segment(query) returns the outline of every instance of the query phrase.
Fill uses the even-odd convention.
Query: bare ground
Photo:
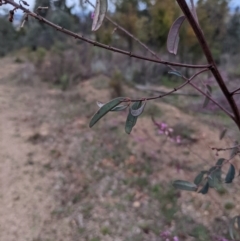
[[[44,164],[48,163],[49,159],[48,153],[39,145],[34,145],[27,141],[28,136],[32,133],[32,129],[23,124],[26,120],[29,111],[33,106],[17,101],[18,97],[22,94],[27,101],[27,93],[21,93],[20,89],[15,85],[8,85],[5,80],[22,67],[5,60],[0,66],[1,70],[0,83],[0,160],[0,241],[16,241],[14,240],[24,241],[42,240],[41,237],[45,236],[46,228],[51,222],[50,229],[55,234],[56,240],[67,240],[68,232],[66,223],[62,222],[63,226],[58,222],[53,222],[51,218],[51,214],[56,205],[56,200],[54,199],[53,184],[54,175],[57,175],[57,172],[53,172],[43,173],[43,168]],[[50,234],[50,239],[54,236]]]
[[[11,59],[4,59],[0,64],[1,71],[0,82],[0,218],[0,241],[10,241],[87,240],[92,241],[109,240],[149,240],[161,240],[159,235],[162,230],[170,229],[183,240],[210,240],[206,233],[210,230],[214,234],[227,235],[227,219],[240,211],[239,199],[238,180],[230,188],[225,186],[221,192],[211,190],[208,195],[174,191],[169,184],[173,179],[183,179],[192,181],[199,171],[213,166],[217,159],[210,147],[228,145],[232,143],[218,141],[219,130],[213,126],[205,125],[200,118],[184,113],[178,109],[161,101],[155,102],[138,121],[137,127],[129,137],[124,132],[124,123],[127,113],[115,115],[111,114],[92,129],[88,129],[88,121],[96,109],[95,100],[107,101],[111,98],[108,88],[108,79],[102,76],[80,84],[75,90],[64,92],[30,80],[24,84],[14,80],[25,72],[20,71],[27,66],[12,63]],[[190,139],[190,143],[182,145],[173,144],[157,133],[150,119],[150,113],[152,108],[158,119],[166,121],[171,127],[183,122],[180,133]],[[136,92],[129,88],[124,88],[126,96],[136,96]],[[187,133],[183,132],[188,128],[194,130]]]

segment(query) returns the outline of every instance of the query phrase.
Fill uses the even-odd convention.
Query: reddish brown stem
[[[178,3],[184,14],[188,20],[200,44],[208,62],[212,67],[210,69],[216,80],[225,97],[229,104],[234,114],[234,120],[239,129],[240,129],[240,114],[237,106],[236,103],[228,89],[217,67],[212,55],[203,33],[195,19],[190,10],[185,0],[177,0]]]
[[[162,59],[153,51],[149,48],[137,38],[132,34],[125,29],[117,23],[107,16],[105,18],[115,26],[127,35],[129,36],[137,42],[145,49],[150,53],[156,58],[160,60]],[[228,115],[229,115],[229,117],[233,119],[234,117],[233,115],[222,106],[219,104],[213,99],[208,95],[196,86],[195,84],[191,83],[190,84],[190,85],[203,95],[208,98],[221,109]],[[93,4],[88,0],[85,1],[90,4],[93,8],[95,8]],[[184,76],[181,77],[187,82],[188,80],[188,78]],[[170,69],[175,70],[172,66],[167,65]],[[178,91],[178,88],[177,89]]]
[[[232,94],[230,95],[238,94],[240,93],[235,93],[240,90],[240,88],[238,88],[230,93]]]
[[[31,16],[39,20],[39,21],[48,25],[63,33],[91,44],[95,46],[115,52],[123,54],[133,58],[139,59],[162,64],[166,65],[182,67],[193,68],[200,68],[204,69],[207,68],[211,68],[211,65],[195,65],[178,63],[166,61],[159,60],[157,59],[149,58],[139,55],[135,54],[131,52],[127,51],[107,45],[101,43],[87,38],[82,35],[77,34],[60,26],[53,23],[52,22],[29,10],[12,0],[5,0],[6,3],[10,4],[16,8],[23,10],[26,13],[30,16]]]
[[[17,4],[14,0],[5,0],[5,2],[14,6],[14,7],[22,10],[29,15],[50,26],[54,28],[58,31],[62,32],[77,39],[79,39],[94,45],[111,51],[120,53],[124,55],[127,55],[131,57],[148,61],[158,63],[164,64],[171,68],[173,66],[193,68],[203,68],[203,71],[198,72],[194,77],[201,73],[211,69],[212,73],[218,73],[221,78],[221,76],[216,67],[216,72],[214,66],[213,67],[210,60],[209,65],[193,65],[163,61],[151,50],[144,44],[130,33],[109,18],[107,17],[108,20],[138,42],[153,55],[156,59],[149,58],[131,53],[131,52],[126,51],[106,45],[100,43],[84,37],[77,34],[61,27],[51,22],[35,13],[32,12],[25,8],[21,5]],[[161,98],[175,92],[183,87],[189,83],[196,89],[201,93],[207,97],[212,101],[230,116],[237,123],[233,115],[215,101],[209,96],[208,96],[196,87],[194,84],[190,83],[192,79],[187,79],[186,77],[182,76],[183,79],[186,80],[183,84],[169,92],[159,96],[148,98],[143,98],[141,99],[149,100]],[[137,100],[131,100],[134,101],[139,101]],[[213,76],[217,79],[215,75]],[[210,49],[209,51],[211,56]],[[235,110],[237,109],[231,108]],[[234,113],[236,117],[237,115]],[[231,107],[232,106],[230,102]],[[213,62],[215,65],[214,61]],[[226,88],[225,84],[224,85]],[[227,91],[229,94],[228,90]]]
[[[167,92],[164,94],[153,97],[146,98],[134,99],[127,99],[121,102],[130,102],[128,101],[134,102],[146,100],[149,101],[147,100],[152,100],[162,98],[171,94],[177,91],[182,88],[188,84],[190,84],[193,79],[204,72],[208,71],[209,69],[205,68],[207,69],[204,69],[200,71],[193,75],[190,79],[186,79],[186,81],[182,84],[176,88],[175,88],[172,90],[168,92]],[[212,100],[215,103],[219,106],[216,102]]]
[[[129,36],[137,42],[150,53],[156,58],[156,59],[161,60],[161,58],[145,44],[137,38],[131,33],[124,28],[114,21],[109,17],[106,14],[105,18],[110,22],[118,29],[125,33],[128,37]],[[85,1],[94,8],[96,7],[88,0]]]

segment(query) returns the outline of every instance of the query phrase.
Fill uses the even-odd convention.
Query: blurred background
[[[170,96],[147,103],[146,109],[129,136],[123,131],[128,111],[107,114],[92,130],[88,126],[89,120],[98,108],[95,101],[107,102],[112,98],[120,96],[139,98],[165,93],[183,83],[179,77],[169,74],[166,66],[134,59],[101,49],[67,36],[31,18],[21,27],[24,17],[20,10],[16,10],[13,24],[8,21],[9,6],[0,6],[0,101],[1,117],[0,158],[2,159],[0,176],[5,186],[0,191],[0,239],[4,241],[18,240],[43,241],[57,240],[120,241],[175,241],[179,240],[218,241],[231,240],[228,233],[229,219],[240,214],[239,178],[232,184],[222,184],[217,190],[211,189],[207,195],[179,191],[172,188],[171,182],[176,179],[192,181],[201,170],[207,170],[214,165],[219,157],[229,158],[229,152],[215,153],[210,147],[230,147],[239,137],[237,129],[232,121],[212,103],[203,106],[204,98],[189,86]],[[182,12],[175,1],[127,0],[111,0],[108,15],[114,20],[157,53],[163,60],[193,64],[205,64],[206,60],[189,24],[185,21],[180,32],[180,42],[177,56],[170,55],[165,48],[168,32],[173,22]],[[240,68],[239,58],[240,48],[240,1],[220,0],[200,0],[195,2],[199,21],[215,60],[229,89],[239,88]],[[60,26],[105,44],[150,57],[152,56],[135,41],[105,19],[101,28],[96,32],[91,32],[93,8],[85,1],[60,1],[39,0],[28,2],[31,9]],[[195,79],[195,84],[205,92],[207,84],[211,86],[213,98],[226,108],[230,110],[213,77],[207,72]],[[177,68],[178,71],[189,77],[196,73],[195,69]],[[219,135],[225,128],[228,132],[223,140],[219,140]],[[40,6],[48,6],[48,10],[36,10]],[[233,161],[236,169],[239,161],[237,156]],[[235,95],[236,102],[240,102],[239,95]],[[222,171],[227,172],[227,165]]]

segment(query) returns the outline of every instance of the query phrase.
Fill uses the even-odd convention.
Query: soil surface
[[[110,240],[140,240],[156,241],[161,240],[160,233],[165,229],[171,230],[183,240],[209,240],[208,236],[204,239],[193,239],[201,236],[210,230],[215,234],[227,235],[228,218],[240,213],[238,179],[231,185],[225,185],[220,192],[211,189],[207,195],[188,192],[176,192],[169,184],[175,179],[182,179],[192,181],[201,170],[207,170],[216,163],[217,158],[210,148],[214,146],[230,146],[233,142],[228,136],[225,141],[219,142],[219,129],[202,121],[199,117],[188,114],[162,101],[156,102],[152,105],[148,104],[143,115],[130,135],[123,132],[127,113],[111,113],[92,129],[88,127],[89,120],[97,109],[96,100],[107,102],[111,97],[108,82],[103,75],[81,83],[73,90],[64,92],[37,81],[32,81],[34,73],[31,65],[14,63],[13,59],[1,59],[0,65],[0,241],[63,241],[87,240],[91,241]],[[151,120],[152,113],[159,119],[176,129],[184,142],[179,145],[168,140],[156,130]],[[136,96],[136,91],[128,87],[123,87],[126,96]],[[238,157],[233,162],[237,168]],[[224,166],[225,174],[229,166]]]
[[[29,111],[35,109],[28,100],[27,92],[23,93],[17,84],[8,84],[8,79],[23,67],[21,65],[12,63],[12,60],[4,59],[0,65],[1,72],[0,79],[0,173],[0,241],[25,241],[42,240],[42,237],[51,222],[51,229],[56,233],[62,229],[58,240],[66,240],[67,236],[60,237],[65,232],[66,226],[65,224],[63,230],[60,224],[51,220],[51,214],[56,205],[53,189],[53,181],[57,171],[48,172],[43,174],[43,167],[49,160],[49,156],[40,145],[34,145],[27,140],[32,133],[32,127],[24,124],[28,117]],[[20,97],[26,101],[18,101]]]

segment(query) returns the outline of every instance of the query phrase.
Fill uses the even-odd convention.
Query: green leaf
[[[216,169],[212,171],[208,177],[208,179],[209,187],[214,188],[219,188],[219,187],[221,183],[221,169],[219,168],[214,168]]]
[[[21,2],[26,6],[30,6],[26,1],[22,0]]]
[[[231,183],[233,180],[235,176],[235,168],[231,163],[226,177],[225,180],[226,183]]]
[[[221,131],[219,138],[221,141],[223,139],[227,131],[226,127],[223,131]]]
[[[200,193],[205,194],[203,195],[207,194],[207,193],[209,189],[209,184],[207,181],[206,183],[203,187],[199,192]]]
[[[182,77],[182,74],[180,72],[176,71],[170,71],[167,73],[174,75],[179,76],[177,77]]]
[[[203,180],[204,172],[200,172],[196,177],[194,180],[194,183],[198,186],[202,181]]]
[[[126,105],[121,105],[114,107],[111,111],[113,112],[122,111],[126,109],[127,109],[128,106]]]
[[[132,130],[132,129],[135,125],[137,121],[138,116],[133,116],[131,113],[131,109],[136,110],[140,108],[141,106],[141,101],[137,102],[135,102],[129,110],[129,112],[125,125],[125,132],[128,134],[130,134]]]
[[[91,127],[99,120],[111,110],[122,102],[125,98],[124,97],[121,97],[114,99],[102,106],[95,114],[92,118],[89,125]]]
[[[231,152],[230,157],[231,160],[238,152],[238,147],[234,147]],[[234,146],[237,146],[238,145],[238,141],[235,141],[234,144]]]
[[[240,216],[237,216],[237,221],[239,231],[240,229]]]
[[[128,106],[129,105],[121,105],[117,106],[110,110],[110,111],[115,112],[117,111],[121,111],[125,110]],[[99,107],[100,108],[106,104],[99,101],[98,101],[96,102]]]
[[[208,172],[209,175],[208,178],[209,187],[214,188],[219,188],[219,187],[221,183],[221,176],[222,172],[221,170],[221,166],[224,161],[224,160],[225,159],[221,158],[216,162],[216,166],[211,167]]]
[[[224,158],[219,158],[217,162],[216,161],[216,166],[222,166],[222,165],[225,160]]]
[[[146,100],[143,105],[139,108],[135,110],[131,107],[130,106],[130,111],[132,115],[136,117],[140,116],[143,112],[146,104]]]
[[[197,186],[193,183],[188,182],[188,181],[181,180],[177,180],[175,181],[174,181],[172,185],[176,188],[182,190],[191,191],[195,191],[197,190]]]
[[[95,31],[99,29],[102,24],[103,21],[106,13],[107,12],[108,4],[108,0],[96,0],[96,3],[94,15],[92,27],[92,31]]]
[[[205,97],[203,105],[203,108],[207,107],[208,104],[210,100],[208,97]]]
[[[213,95],[212,94],[212,89],[210,85],[206,85],[207,90],[206,88],[206,94],[209,96]],[[207,107],[208,103],[209,103],[210,99],[206,96],[204,100],[203,107],[203,108]]]
[[[238,223],[238,218],[239,220],[240,216],[236,216],[234,217],[230,220],[229,228],[229,232],[230,236],[233,240],[239,240],[240,236],[239,230],[238,230],[236,229],[235,225],[236,219]],[[238,229],[239,229],[239,223],[238,224]]]
[[[206,86],[208,94],[211,95],[212,91],[212,87],[211,86],[207,84]]]
[[[184,16],[180,16],[180,17],[176,19],[174,23],[172,25],[169,32],[167,40],[167,48],[169,52],[176,55],[177,53],[179,41],[179,32],[180,28],[186,17]]]
[[[235,221],[237,217],[238,216],[235,217],[230,220],[229,229],[229,233],[231,238],[234,239],[234,232],[235,226],[234,228]]]
[[[220,187],[221,183],[221,176],[222,172],[221,170],[222,166],[221,166],[225,160],[224,158],[219,158],[217,162],[216,161],[216,166],[211,167],[208,172],[209,175],[208,178],[209,187],[218,189]]]

